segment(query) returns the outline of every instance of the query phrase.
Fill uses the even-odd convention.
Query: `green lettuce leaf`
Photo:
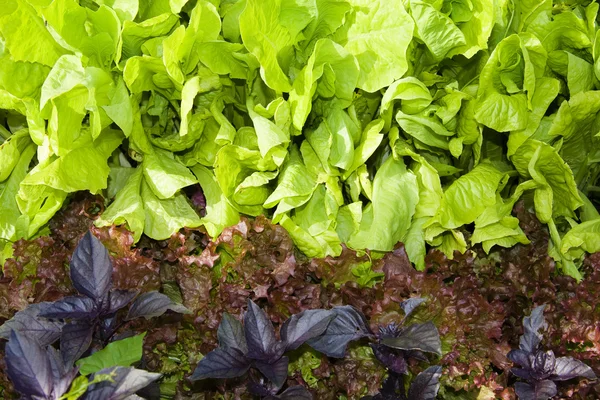
[[[214,238],[218,236],[226,227],[233,226],[239,222],[240,214],[229,203],[226,197],[224,196],[212,171],[202,165],[197,165],[192,168],[193,173],[197,177],[204,194],[206,201],[206,214],[201,220],[202,225],[206,228],[208,234]]]
[[[353,9],[347,17],[346,24],[335,33],[334,40],[343,46],[348,52],[356,57],[360,67],[360,72],[357,87],[369,92],[374,92],[387,86],[404,75],[408,69],[408,62],[407,51],[411,40],[414,27],[414,22],[405,9],[402,2],[391,2],[383,0],[351,0]]]
[[[378,170],[373,181],[373,187],[372,202],[364,208],[359,230],[348,241],[349,246],[356,249],[369,249],[383,251],[392,250],[395,244],[403,239],[409,229],[419,198],[419,190],[416,176],[406,168],[403,161],[389,157]],[[402,193],[402,196],[397,196],[393,193]]]
[[[528,115],[532,98],[535,92],[536,80],[542,77],[546,66],[547,55],[538,38],[530,34],[521,34],[508,36],[495,48],[480,75],[475,116],[478,122],[500,132],[525,129],[527,125]]]

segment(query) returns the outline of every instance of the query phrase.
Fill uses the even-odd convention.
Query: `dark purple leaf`
[[[507,358],[513,362],[513,363],[517,364],[522,367],[529,369],[531,369],[533,364],[534,359],[534,355],[528,352],[523,350],[518,349],[516,350],[512,350],[507,354]]]
[[[110,316],[112,317],[105,317],[99,321],[96,327],[96,331],[99,335],[100,339],[104,341],[108,341],[114,333],[119,326],[119,321],[115,315]]]
[[[37,340],[40,346],[44,347],[55,342],[60,336],[64,322],[51,320],[44,318],[38,318],[41,309],[51,303],[40,303],[32,304],[23,310],[16,313],[13,318],[5,322],[0,328],[0,338],[9,339],[11,331],[15,330],[28,337]]]
[[[408,392],[408,398],[412,400],[433,400],[436,398],[440,385],[439,380],[443,369],[439,366],[433,366],[428,368],[419,374],[417,376],[413,381]]]
[[[197,380],[209,378],[232,378],[244,375],[248,370],[250,366],[250,362],[241,351],[235,348],[220,347],[208,353],[198,364],[193,374],[189,379],[192,380]]]
[[[441,342],[438,331],[434,324],[430,321],[422,324],[414,324],[404,329],[398,337],[392,338],[382,338],[381,343],[387,346],[398,349],[407,350],[418,350],[437,354],[441,356]]]
[[[520,382],[515,383],[515,391],[517,395],[519,400],[546,400],[554,397],[557,393],[556,385],[552,381],[548,380],[539,381],[532,384]]]
[[[420,361],[428,361],[427,355],[426,357],[425,354],[419,350],[410,350],[408,351],[403,351],[406,359],[413,358]]]
[[[98,314],[95,303],[92,299],[82,296],[69,296],[51,303],[47,303],[44,307],[41,308],[39,315],[45,318],[68,319],[94,319]]]
[[[282,387],[286,380],[288,375],[288,367],[289,361],[288,357],[284,356],[278,360],[273,363],[269,363],[264,361],[254,361],[253,365],[279,390]]]
[[[60,351],[65,364],[68,368],[85,353],[91,344],[93,333],[93,327],[90,323],[82,321],[74,321],[64,326],[60,342]]]
[[[331,311],[334,313],[335,317],[329,324],[326,331],[320,336],[306,342],[316,350],[330,357],[339,358],[344,357],[348,343],[370,335],[370,331],[364,315],[351,306],[334,307]]]
[[[78,292],[94,300],[99,304],[104,303],[112,283],[112,264],[110,260],[108,251],[101,242],[88,231],[77,245],[70,264],[70,274],[73,285]]]
[[[238,349],[245,355],[248,351],[243,326],[239,321],[229,314],[225,312],[222,317],[222,319],[217,332],[218,340],[221,347],[229,347]]]
[[[403,353],[399,354],[398,355],[399,351],[394,351],[388,347],[383,345],[375,344],[371,344],[374,354],[379,361],[390,370],[399,374],[407,374],[407,363]]]
[[[109,302],[108,307],[107,314],[112,314],[129,304],[133,299],[139,292],[134,290],[121,290],[115,289],[109,292]]]
[[[533,371],[538,380],[546,379],[554,372],[556,359],[552,351],[538,351],[535,355],[533,365]]]
[[[252,379],[247,385],[248,392],[253,395],[263,397],[270,398],[268,397],[273,397],[272,394],[277,392],[266,386],[272,386],[261,379],[261,382],[257,382]]]
[[[280,331],[281,339],[286,345],[286,350],[292,350],[296,349],[308,340],[312,339],[324,333],[330,323],[336,316],[331,310],[316,310],[306,310],[298,314],[294,315],[284,322]]]
[[[379,400],[402,400],[406,397],[404,394],[405,392],[403,375],[394,372],[390,372],[384,382],[381,389],[379,394],[372,398],[374,399]]]
[[[5,348],[5,355],[7,374],[13,383],[15,389],[24,395],[29,397],[38,396],[44,398],[49,397],[53,389],[53,380],[51,367],[49,359],[45,349],[41,347],[35,339],[29,338],[16,331],[12,331],[10,338]]]
[[[414,309],[427,300],[427,298],[413,297],[415,298],[410,298],[400,303],[400,307],[404,310],[405,315],[404,319],[408,318],[410,315],[414,310]]]
[[[180,313],[189,313],[189,310],[182,305],[174,302],[167,296],[156,291],[150,291],[152,292],[143,293],[134,301],[129,310],[126,320],[130,320],[141,317],[148,319],[162,315],[168,310],[171,310]]]
[[[576,377],[583,377],[589,379],[596,379],[596,376],[592,369],[579,360],[568,357],[560,357],[555,360],[555,365],[553,373],[550,379],[557,381],[560,381],[572,379]]]
[[[112,367],[101,370],[96,374],[114,374],[113,381],[104,381],[91,385],[82,400],[122,400],[132,395],[152,382],[157,380],[162,375],[155,373],[151,373],[143,370],[139,370],[132,367],[127,368],[123,367]]]
[[[511,368],[510,370],[514,375],[518,377],[526,380],[533,379],[532,370],[528,369],[520,368]]]
[[[302,386],[297,385],[290,387],[277,397],[281,400],[313,400],[313,396],[307,389]]]
[[[542,339],[542,334],[538,332],[541,328],[546,329],[547,325],[544,318],[543,313],[545,305],[541,305],[532,310],[531,314],[523,319],[524,334],[520,337],[520,349],[532,353],[536,351]]]
[[[264,311],[257,306],[254,302],[248,299],[248,308],[244,316],[244,324],[245,336],[248,348],[247,356],[252,359],[268,361],[273,359],[280,358],[274,353],[278,353],[279,357],[284,351],[279,351],[284,346],[277,346],[277,341],[275,335],[275,331],[271,322]]]
[[[54,384],[54,389],[53,394],[56,398],[60,397],[66,392],[77,375],[78,371],[76,368],[71,368],[65,365],[62,357],[59,351],[51,346],[47,346],[47,352],[51,367]]]

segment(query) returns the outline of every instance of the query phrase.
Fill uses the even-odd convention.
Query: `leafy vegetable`
[[[562,357],[556,358],[553,351],[542,351],[541,346],[542,336],[539,330],[547,326],[543,314],[545,306],[539,306],[532,311],[530,316],[523,318],[524,335],[520,338],[519,350],[511,350],[507,357],[521,368],[511,368],[513,374],[528,382],[517,382],[514,387],[519,399],[545,400],[554,397],[557,393],[555,381],[569,380],[579,376],[589,379],[597,379],[592,369],[579,360],[569,357]]]
[[[597,187],[600,176],[598,130],[598,7],[594,2],[552,7],[551,2],[433,1],[392,2],[359,0],[190,2],[162,0],[149,4],[127,1],[76,2],[72,0],[37,2],[11,0],[0,16],[0,32],[4,42],[0,56],[0,111],[2,144],[0,158],[1,246],[38,234],[75,191],[103,194],[107,207],[95,226],[127,225],[137,242],[144,236],[163,241],[183,228],[204,227],[213,239],[243,216],[267,215],[289,231],[296,245],[309,257],[339,256],[344,245],[356,250],[391,251],[398,242],[405,242],[411,263],[423,270],[427,248],[439,249],[449,257],[479,242],[488,253],[495,247],[511,247],[529,241],[510,214],[512,205],[524,197],[552,233],[549,253],[565,273],[580,280],[581,252],[561,243],[572,227],[590,220],[590,206],[597,207]],[[208,204],[200,213],[190,196],[200,186]],[[595,247],[588,237],[578,249],[588,252]]]
[[[325,332],[335,315],[325,310],[309,310],[293,316],[284,323],[281,329],[281,340],[276,339],[274,329],[266,314],[254,302],[248,300],[248,309],[244,316],[244,325],[226,313],[219,326],[218,335],[220,347],[207,354],[200,362],[190,379],[195,380],[210,378],[231,378],[244,375],[251,366],[257,369],[273,384],[273,395],[280,390],[285,382],[288,371],[288,357],[283,355],[285,351],[296,349],[305,342],[321,335]]]

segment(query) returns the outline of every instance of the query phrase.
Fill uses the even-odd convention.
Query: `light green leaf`
[[[21,181],[25,178],[30,163],[35,153],[35,147],[29,140],[29,144],[24,148],[22,152],[18,152],[18,157],[13,167],[8,178],[0,188],[0,208],[2,211],[0,214],[0,239],[14,241],[22,237],[27,238],[29,237],[27,216],[23,217],[17,203],[17,195]],[[5,143],[0,149],[4,153],[5,146],[9,146],[14,140],[9,143]],[[19,231],[22,226],[25,226],[25,230]],[[0,169],[6,166],[2,163]]]
[[[75,50],[87,57],[90,65],[98,67],[109,67],[115,58],[120,38],[121,26],[120,20],[113,9],[102,5],[95,11],[85,7],[81,7],[76,0],[55,0],[46,7],[42,7],[42,13],[49,27],[55,31],[56,35],[67,48]]]
[[[446,57],[452,57],[458,54],[462,54],[467,58],[473,57],[477,52],[488,48],[488,42],[494,26],[494,0],[481,0],[477,1],[461,0],[463,1],[452,2],[453,11],[450,16],[461,31],[464,36],[466,44],[455,48],[448,53]],[[460,11],[461,6],[465,6],[472,7],[464,18],[461,18]]]
[[[364,209],[359,231],[350,238],[348,245],[356,249],[369,249],[383,251],[389,251],[406,235],[410,227],[412,217],[419,199],[419,190],[415,175],[407,170],[402,160],[397,161],[391,156],[383,164],[377,172],[373,181],[373,187],[372,202]],[[402,196],[398,196],[393,193],[402,193]]]
[[[195,184],[197,180],[191,172],[182,163],[175,159],[172,153],[156,148],[155,152],[145,155],[142,165],[145,178],[148,185],[153,191],[156,196],[161,199],[167,199],[172,197],[181,188]]]
[[[353,172],[366,162],[380,145],[384,136],[380,133],[384,125],[384,121],[381,119],[376,119],[371,122],[363,131],[359,144],[353,153],[353,159],[351,165],[347,168],[341,179],[345,179]]]
[[[109,367],[118,366],[127,367],[142,359],[143,341],[146,333],[135,336],[109,343],[106,347],[85,358],[79,360],[75,363],[79,368],[79,372],[83,375],[88,375]]]
[[[551,78],[541,78],[536,81],[536,87],[534,95],[531,102],[532,106],[531,112],[528,115],[528,120],[524,129],[512,131],[509,136],[508,144],[508,150],[507,155],[510,157],[517,151],[518,147],[535,134],[540,127],[540,123],[550,105],[558,95],[560,86],[558,80]]]
[[[273,217],[275,219],[280,214],[305,204],[310,198],[317,186],[317,182],[316,177],[312,175],[305,165],[296,146],[293,146],[289,156],[283,165],[279,176],[276,188],[264,202],[264,208],[271,208],[278,205]]]
[[[266,157],[271,149],[279,145],[287,143],[290,141],[290,136],[289,131],[285,132],[275,123],[254,111],[254,103],[252,99],[248,97],[246,105],[248,109],[248,113],[253,122],[257,137],[260,153],[263,158]]]
[[[144,203],[145,213],[145,220],[144,233],[152,239],[161,240],[167,239],[174,233],[185,227],[193,228],[202,225],[201,219],[191,207],[185,195],[179,193],[168,199],[159,199],[147,183],[143,180],[142,184],[141,195]]]
[[[497,169],[490,163],[481,163],[468,173],[463,175],[453,182],[446,190],[438,212],[435,218],[445,229],[455,229],[472,222],[483,213],[486,208],[496,203],[496,192],[501,180],[505,174]]]
[[[597,134],[600,130],[600,121],[597,116],[600,111],[600,91],[588,91],[572,96],[569,100],[562,103],[547,133],[550,138],[563,136],[564,140],[559,152],[563,160],[569,165],[578,184],[587,181],[594,169],[594,159],[597,166],[600,155],[600,138]]]
[[[142,167],[137,167],[130,176],[125,185],[117,194],[115,199],[95,222],[96,226],[100,227],[127,223],[129,229],[133,234],[135,243],[139,240],[144,230],[145,221],[145,216],[144,205],[140,194],[143,177]]]
[[[348,52],[357,58],[360,68],[360,73],[357,86],[368,92],[374,92],[389,85],[396,80],[402,77],[408,69],[407,50],[413,35],[414,23],[406,11],[402,2],[392,2],[384,0],[352,0],[353,11],[347,16],[346,24],[334,34],[334,40],[345,47]]]
[[[130,101],[129,94],[122,79],[120,79],[116,87],[115,91],[111,94],[110,103],[109,105],[105,105],[101,107],[108,116],[110,118],[118,125],[127,137],[131,134],[133,127],[133,112]]]
[[[432,98],[430,93],[425,84],[413,77],[406,77],[392,83],[386,90],[381,102],[379,112],[385,123],[384,131],[389,131],[393,116],[394,104],[396,100],[401,100],[401,109],[408,114],[414,114],[422,111],[431,104]]]
[[[144,19],[139,22],[125,21],[123,25],[122,38],[123,43],[122,48],[122,59],[125,60],[131,57],[142,55],[141,48],[144,42],[150,39],[167,35],[171,32],[178,23],[178,17],[170,13],[165,13],[149,19]]]
[[[544,73],[547,55],[538,38],[528,34],[508,36],[495,48],[480,75],[475,116],[478,122],[500,132],[526,129],[531,101],[535,92],[536,82]]]
[[[536,213],[541,221],[547,223],[550,219],[562,216],[575,218],[574,211],[583,204],[578,192],[571,169],[561,158],[556,150],[551,145],[531,139],[522,145],[510,159],[521,176],[532,179],[540,186],[535,192],[535,199]]]
[[[562,239],[560,250],[560,252],[571,260],[575,260],[581,258],[584,254],[584,252],[590,254],[600,251],[600,219],[596,219],[581,223],[569,230]]]
[[[436,3],[432,3],[420,1],[410,1],[410,8],[411,14],[415,21],[419,37],[426,45],[432,53],[435,58],[439,60],[452,50],[457,47],[466,45],[466,41],[464,36],[460,29],[456,26],[450,17],[441,12],[435,7]],[[441,6],[442,2],[436,2]]]
[[[235,225],[239,222],[240,215],[229,203],[227,199],[223,194],[214,175],[214,173],[207,168],[200,165],[197,165],[191,168],[199,182],[206,200],[206,215],[202,217],[201,222],[205,227],[209,235],[214,238],[218,237],[224,228]]]
[[[0,32],[5,41],[5,45],[15,61],[22,61],[38,63],[52,67],[60,56],[67,52],[53,39],[51,35],[45,27],[42,18],[37,14],[35,10],[27,1],[17,0],[7,0],[2,3],[0,10]]]
[[[277,169],[277,165],[271,160],[262,158],[259,151],[255,150],[251,150],[235,145],[226,145],[219,150],[216,156],[214,165],[216,178],[222,191],[234,208],[240,212],[250,215],[259,215],[264,212],[262,204],[258,205],[241,205],[234,201],[234,194],[239,186],[243,182],[256,171],[273,171]]]
[[[290,234],[299,248],[309,257],[324,257],[328,255],[338,255],[342,252],[341,242],[335,229],[336,217],[338,211],[338,207],[333,194],[323,185],[319,185],[315,190],[309,202],[297,208],[294,215],[291,219],[283,213],[280,223]]]
[[[209,41],[197,44],[197,49],[199,60],[213,72],[220,75],[228,75],[232,78],[237,79],[247,79],[249,71],[255,67],[257,63],[253,55],[243,52],[244,46],[237,43],[231,43],[223,41]]]
[[[240,16],[239,24],[242,40],[249,52],[255,55],[261,65],[260,74],[264,82],[274,90],[289,92],[291,88],[291,84],[287,72],[293,57],[293,45],[298,42],[300,31],[310,23],[310,9],[307,4],[290,0],[247,0],[245,9]]]
[[[359,68],[355,58],[342,47],[329,39],[320,39],[316,44],[307,64],[295,80],[290,93],[290,102],[293,118],[293,122],[296,129],[301,130],[311,110],[313,97],[317,92],[324,97],[330,97],[334,96],[340,101],[340,107],[345,107],[351,104],[359,73]],[[328,69],[332,74],[325,73]]]
[[[116,131],[107,130],[95,142],[88,139],[84,145],[75,149],[60,157],[51,159],[47,163],[39,164],[33,168],[27,177],[23,180],[22,185],[32,186],[43,185],[65,192],[74,192],[82,190],[88,190],[94,194],[107,187],[107,180],[110,170],[107,164],[107,158],[122,141],[122,136]]]

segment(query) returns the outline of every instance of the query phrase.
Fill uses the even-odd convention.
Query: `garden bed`
[[[79,239],[90,229],[109,249],[113,263],[114,286],[119,289],[160,290],[184,304],[192,313],[185,315],[171,314],[149,320],[135,321],[122,327],[118,333],[146,333],[140,366],[163,375],[159,385],[162,397],[186,399],[252,398],[247,391],[248,378],[200,381],[193,384],[187,380],[202,357],[217,346],[217,329],[224,311],[239,318],[244,314],[248,298],[254,300],[277,327],[290,316],[305,310],[351,305],[366,314],[372,330],[403,319],[400,301],[419,296],[428,300],[415,311],[409,322],[433,321],[440,333],[443,355],[426,363],[413,362],[409,371],[416,373],[433,364],[442,366],[440,399],[514,399],[515,377],[508,372],[513,365],[506,357],[510,350],[518,347],[522,321],[535,305],[546,304],[545,315],[548,325],[542,344],[560,356],[570,356],[583,361],[600,374],[600,314],[597,289],[600,285],[600,253],[587,257],[582,271],[587,278],[579,284],[572,278],[556,274],[554,261],[547,255],[548,233],[534,216],[518,204],[514,211],[532,244],[486,253],[476,247],[450,261],[435,249],[427,254],[427,270],[419,272],[412,267],[401,244],[393,251],[375,260],[347,249],[338,257],[309,259],[296,249],[285,230],[263,218],[242,220],[238,225],[228,228],[214,242],[201,230],[183,230],[164,242],[145,238],[134,247],[132,234],[122,227],[95,228],[92,223],[104,205],[100,198],[82,195],[77,197],[51,221],[51,235],[28,241],[22,239],[14,245],[14,256],[5,262],[5,274],[0,284],[0,315],[6,319],[32,302],[53,301],[75,293],[70,282],[67,265]],[[287,385],[303,385],[313,393],[315,399],[356,399],[378,391],[387,371],[376,359],[366,341],[352,342],[344,359],[328,358],[305,346],[291,353]],[[560,383],[558,398],[594,399],[600,397],[600,387],[596,382],[584,380]],[[15,397],[2,364],[3,398]]]

